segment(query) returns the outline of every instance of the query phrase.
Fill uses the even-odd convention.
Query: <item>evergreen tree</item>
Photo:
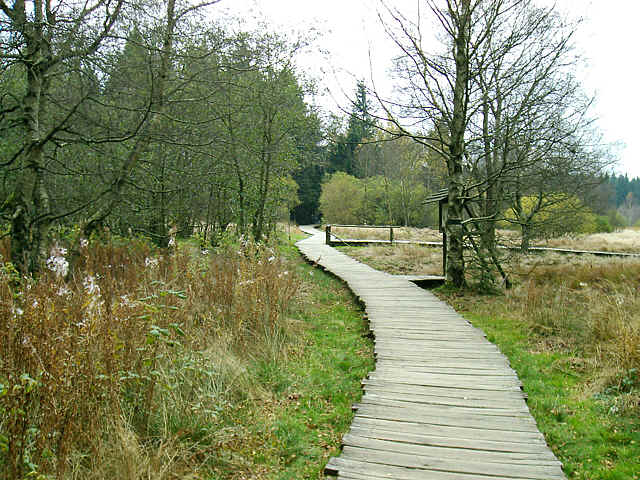
[[[375,121],[370,112],[370,104],[367,95],[367,89],[363,81],[358,81],[356,88],[355,98],[352,103],[352,110],[348,120],[347,130],[345,134],[338,135],[333,146],[330,151],[329,159],[332,171],[343,171],[351,175],[355,175],[355,151],[362,144],[365,139],[372,137],[375,127]]]

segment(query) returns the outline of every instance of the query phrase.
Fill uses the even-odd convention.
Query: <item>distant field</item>
[[[546,240],[537,240],[531,243],[538,246],[561,248],[631,253],[640,253],[640,230],[629,228],[617,232],[608,233],[564,235],[560,237]],[[389,229],[377,228],[366,228],[338,227],[332,226],[332,233],[342,239],[356,239],[389,240]],[[442,241],[442,235],[437,229],[427,228],[399,227],[394,229],[394,240],[404,240],[434,242]],[[520,236],[518,232],[510,230],[499,230],[497,234],[499,242],[505,244],[513,246],[518,245],[520,241]]]

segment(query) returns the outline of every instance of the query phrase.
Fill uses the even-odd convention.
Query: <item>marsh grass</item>
[[[179,437],[194,436],[231,400],[261,395],[246,373],[247,358],[281,355],[291,344],[286,320],[285,313],[297,287],[285,264],[270,250],[251,245],[221,254],[194,254],[186,249],[169,252],[157,251],[141,240],[119,245],[113,241],[81,246],[76,264],[69,272],[44,270],[37,280],[21,277],[5,263],[0,278],[0,350],[2,354],[0,361],[0,477],[14,479],[35,476],[98,478],[114,464],[128,465],[127,455],[146,459],[116,478],[168,478],[183,468],[184,459],[191,455],[191,445],[182,452],[172,447],[171,462],[159,462],[156,457]],[[60,247],[54,255],[62,256],[66,251]],[[108,451],[123,461],[114,461]]]
[[[389,228],[343,227],[332,226],[332,232],[342,239],[359,239],[382,240],[389,240]],[[398,227],[394,229],[394,240],[401,240],[426,241],[431,241],[435,242],[442,241],[442,235],[437,229],[425,228],[403,227]]]
[[[142,240],[114,240],[81,244],[66,272],[63,260],[50,262],[37,281],[21,277],[5,262],[0,278],[1,335],[0,342],[0,479],[192,479],[219,478],[232,479],[319,478],[328,457],[339,448],[341,434],[348,428],[352,414],[350,407],[360,393],[360,380],[372,366],[371,343],[363,336],[364,324],[355,302],[341,283],[303,263],[293,247],[230,243],[218,252],[201,252],[196,241],[182,243],[173,251],[157,250]],[[61,247],[51,254],[61,259],[67,252]],[[6,258],[6,243],[0,253]]]
[[[633,253],[640,253],[640,229],[627,228],[613,233],[577,234],[565,235],[554,238],[536,240],[531,244],[539,246],[584,250]],[[389,229],[383,229],[339,227],[332,226],[332,231],[342,239],[358,239],[389,240]],[[394,239],[402,240],[442,242],[442,235],[437,229],[427,228],[399,227],[394,229]],[[518,231],[500,229],[495,233],[499,244],[510,246],[518,246],[520,242],[520,235]]]
[[[356,259],[373,267],[397,275],[442,275],[442,249],[415,245],[397,244],[399,245],[381,245],[350,247],[337,247],[342,251]]]

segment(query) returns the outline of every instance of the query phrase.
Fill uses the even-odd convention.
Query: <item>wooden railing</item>
[[[332,232],[332,227],[343,228],[356,228],[379,229],[389,229],[389,243],[392,244],[394,240],[394,228],[400,228],[399,226],[383,225],[357,225],[329,224],[325,226],[325,244],[330,245],[332,241],[331,238],[333,236],[339,240],[343,240],[333,233]]]

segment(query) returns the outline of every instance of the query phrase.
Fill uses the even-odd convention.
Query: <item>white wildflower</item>
[[[104,302],[101,299],[101,293],[99,285],[98,285],[94,276],[88,275],[83,281],[83,285],[87,294],[91,296],[90,300],[87,306],[87,313],[99,313],[100,308]],[[78,326],[83,326],[86,321],[85,317],[82,324],[78,324]]]
[[[271,262],[270,263],[274,261],[276,257],[275,256],[270,256],[267,260],[269,261],[267,262]]]
[[[96,283],[96,279],[94,276],[88,275],[83,281],[83,285],[88,294],[93,295],[100,295],[100,288],[98,284]]]
[[[65,277],[68,272],[69,264],[65,257],[67,250],[64,248],[57,245],[51,249],[51,256],[47,259],[46,264],[48,269],[52,271],[59,277]]]
[[[24,312],[20,307],[12,307],[12,309],[11,310],[13,315],[17,317],[18,316],[22,316]]]
[[[201,252],[202,255],[207,255],[209,254],[209,250],[207,249],[203,249]]]
[[[174,247],[176,243],[175,239],[174,237],[170,237],[168,244],[169,247]]]
[[[87,239],[83,238],[81,239],[80,240],[80,245],[83,249],[84,248],[88,247],[89,243],[89,241]]]
[[[72,294],[72,292],[66,285],[62,285],[56,292],[58,296],[67,296]]]
[[[35,298],[32,303],[32,307],[35,308],[37,307],[39,303],[38,302]]]
[[[134,308],[136,306],[136,302],[131,300],[127,294],[120,296],[121,301],[119,305],[130,308]]]
[[[159,264],[159,259],[155,258],[147,257],[145,260],[145,267],[150,268],[154,268],[158,266]]]

